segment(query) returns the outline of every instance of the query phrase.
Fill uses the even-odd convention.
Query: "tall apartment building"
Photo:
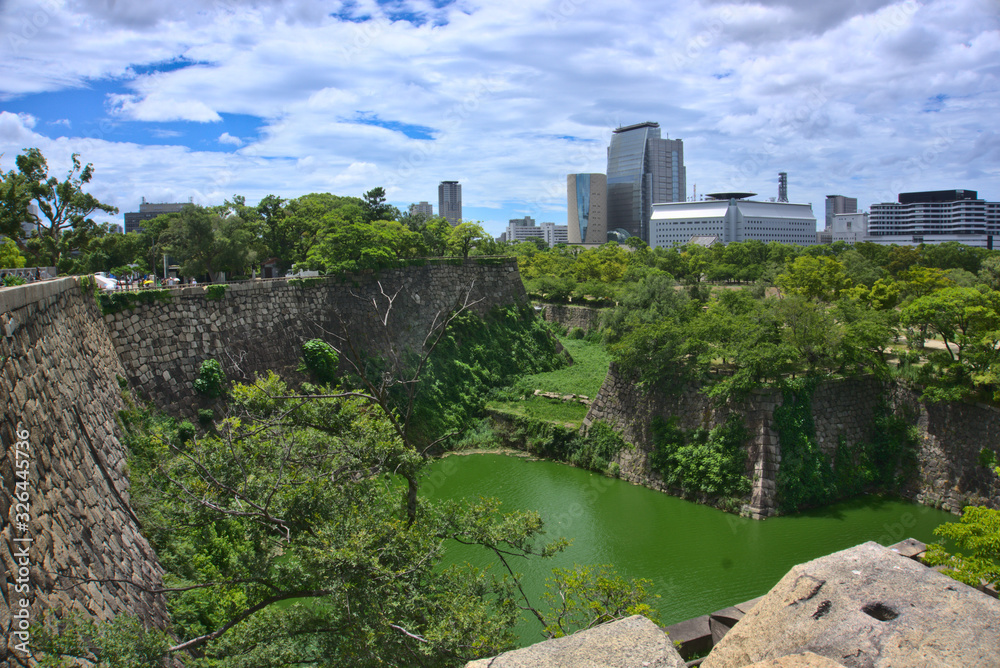
[[[129,233],[141,231],[142,227],[142,222],[153,219],[164,214],[180,212],[184,207],[189,205],[192,202],[176,203],[149,203],[143,197],[138,212],[125,212],[124,219],[125,233]]]
[[[833,216],[839,214],[850,214],[857,213],[857,198],[852,198],[839,195],[828,195],[826,199],[825,222],[825,230],[828,231],[832,230]]]
[[[409,206],[409,212],[411,215],[422,214],[429,218],[433,216],[433,206],[429,203],[425,201],[422,201],[418,203],[414,203]]]
[[[659,124],[652,121],[617,128],[614,132],[608,151],[607,186],[607,229],[619,228],[650,243],[649,223],[654,204],[686,201],[686,175],[683,156],[683,141],[661,137]]]
[[[596,173],[567,174],[567,214],[568,244],[603,244],[607,239],[607,175]]]
[[[1000,234],[1000,202],[988,202],[979,198],[976,190],[951,190],[899,193],[897,202],[871,204],[867,240],[887,244],[913,245],[923,243],[940,243],[948,241],[957,241],[968,245],[993,248],[993,239]]]
[[[439,198],[438,203],[439,216],[446,218],[452,226],[458,225],[462,219],[462,199],[461,184],[457,181],[443,181],[439,184],[438,191]]]

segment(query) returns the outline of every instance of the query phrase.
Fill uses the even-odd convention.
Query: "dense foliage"
[[[903,416],[892,413],[884,406],[878,408],[868,429],[868,440],[852,444],[840,441],[832,458],[821,450],[817,441],[811,406],[814,383],[806,381],[785,389],[783,404],[774,410],[774,428],[780,440],[782,458],[777,478],[777,502],[780,509],[787,512],[826,504],[838,499],[871,492],[894,493],[911,479],[916,469],[917,434],[915,429]]]
[[[728,505],[750,493],[750,481],[746,474],[747,455],[745,447],[751,435],[738,415],[731,415],[725,423],[710,430],[702,428],[686,431],[677,426],[676,420],[663,420],[657,417],[653,422],[653,448],[649,456],[649,463],[652,470],[661,474],[665,483],[671,487],[679,489],[686,495],[705,495],[716,499],[731,500]]]

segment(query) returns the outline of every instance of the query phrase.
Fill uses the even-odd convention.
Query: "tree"
[[[841,262],[833,258],[803,255],[794,259],[786,268],[785,272],[778,277],[778,285],[791,294],[801,295],[811,299],[830,302],[838,298],[841,291],[851,287],[851,280],[847,275]]]
[[[452,540],[492,550],[502,558],[550,554],[561,545],[536,546],[541,522],[536,512],[501,513],[494,502],[419,504],[412,515],[399,505],[399,470],[420,468],[421,456],[402,439],[386,413],[372,409],[369,399],[345,388],[338,396],[312,397],[294,393],[272,373],[252,384],[231,386],[231,415],[217,425],[217,434],[206,434],[184,446],[173,432],[142,427],[134,414],[128,421],[134,491],[143,523],[167,572],[165,585],[177,639],[171,652],[195,652],[211,660],[238,659],[240,666],[279,666],[318,662],[328,666],[449,665],[505,651],[513,642],[512,629],[518,613],[516,583],[467,567],[439,568],[443,541]]]
[[[25,258],[21,254],[16,244],[13,240],[8,238],[0,241],[0,269],[7,268],[21,268],[25,266],[26,262]]]
[[[239,272],[243,270],[249,258],[249,251],[252,241],[252,235],[242,219],[234,215],[223,217],[203,207],[188,204],[180,213],[169,214],[169,225],[159,238],[164,250],[180,262],[182,275],[196,277],[207,273],[212,281],[216,281],[220,271]]]
[[[371,223],[378,221],[398,221],[400,217],[400,213],[397,208],[386,203],[384,187],[376,187],[365,193],[363,198],[364,202],[363,207],[365,221]]]
[[[467,258],[471,249],[480,241],[487,237],[486,232],[479,223],[463,222],[452,228],[448,243],[448,250],[454,254]]]
[[[91,238],[100,232],[98,226],[89,216],[97,210],[112,214],[119,212],[116,207],[100,202],[96,197],[82,190],[92,179],[94,171],[92,164],[82,165],[79,154],[72,154],[72,166],[64,180],[50,176],[47,161],[38,148],[29,148],[16,158],[17,172],[12,170],[3,175],[3,202],[2,225],[4,233],[17,239],[21,236],[20,222],[31,222],[38,226],[39,234],[21,243],[36,257],[36,261],[58,267],[64,258],[69,261],[70,254],[86,248]],[[40,215],[31,212],[27,206],[32,203],[36,205]]]
[[[960,522],[943,524],[935,529],[934,534],[951,541],[962,551],[956,554],[949,554],[940,543],[928,545],[928,551],[924,561],[930,565],[943,565],[947,567],[944,573],[973,587],[979,587],[983,581],[1000,586],[1000,510],[977,506],[965,507]]]

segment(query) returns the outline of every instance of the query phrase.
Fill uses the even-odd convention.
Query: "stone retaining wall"
[[[301,357],[301,344],[312,338],[324,338],[339,347],[345,326],[349,327],[354,344],[368,350],[385,350],[390,346],[421,345],[435,317],[448,311],[467,297],[481,315],[495,305],[522,302],[526,297],[514,261],[482,265],[474,259],[458,265],[439,264],[382,271],[379,275],[370,274],[343,278],[310,279],[305,282],[252,281],[230,285],[222,299],[208,300],[206,287],[182,288],[171,301],[146,304],[104,317],[131,386],[154,401],[157,406],[178,415],[202,405],[192,386],[202,361],[213,358],[220,362],[228,379],[251,381],[256,374],[271,370],[293,378]],[[377,319],[372,300],[377,300],[382,314],[390,296],[394,298],[387,327]]]
[[[514,260],[497,262],[471,259],[350,277],[289,284],[284,281],[257,281],[231,285],[221,300],[208,300],[205,288],[185,288],[174,292],[170,301],[147,304],[104,317],[92,294],[81,289],[76,277],[0,289],[0,383],[7,406],[0,427],[2,484],[0,510],[4,518],[0,557],[8,574],[0,588],[0,624],[7,632],[8,644],[0,649],[0,665],[22,661],[11,632],[22,594],[16,593],[20,539],[31,539],[28,559],[30,620],[37,621],[46,608],[73,610],[103,621],[125,612],[136,614],[147,624],[163,627],[169,622],[162,598],[143,593],[143,589],[162,587],[162,570],[131,509],[125,452],[115,415],[124,407],[119,382],[126,382],[161,408],[177,412],[197,406],[191,384],[203,359],[218,358],[231,379],[248,379],[268,369],[294,374],[303,341],[315,336],[330,337],[347,329],[356,343],[368,349],[421,343],[435,319],[467,298],[477,312],[526,300]],[[18,432],[28,432],[30,512],[15,505]],[[389,298],[394,299],[388,328],[375,320],[370,301]],[[16,525],[24,511],[31,515],[24,531]]]
[[[555,322],[567,328],[579,327],[586,331],[598,328],[603,314],[606,309],[601,309],[589,307],[554,304],[542,304],[542,316],[546,321]]]
[[[979,465],[979,451],[987,446],[1000,456],[1000,410],[980,404],[922,403],[914,390],[868,378],[832,380],[818,386],[812,396],[812,412],[819,447],[832,458],[840,441],[853,444],[870,439],[874,416],[883,404],[918,428],[920,443],[918,452],[919,468],[917,479],[903,493],[909,499],[958,513],[966,504],[1000,507],[1000,480],[987,469]],[[745,400],[717,406],[695,386],[674,395],[644,390],[622,376],[613,364],[584,421],[585,428],[598,419],[613,425],[635,449],[623,451],[618,460],[624,479],[668,492],[659,475],[649,470],[648,456],[652,448],[652,423],[654,418],[675,418],[679,427],[688,430],[700,427],[710,429],[723,423],[732,412],[741,414],[753,437],[747,445],[748,459],[747,474],[753,482],[752,493],[744,510],[755,518],[773,514],[776,506],[776,479],[781,460],[780,442],[772,426],[774,410],[785,401],[778,391],[758,390]]]
[[[0,588],[0,627],[6,630],[7,645],[0,649],[0,664],[18,659],[11,630],[11,615],[20,611],[20,599],[27,597],[33,622],[49,607],[73,610],[104,620],[128,610],[160,628],[168,622],[163,600],[124,583],[133,582],[146,587],[160,587],[162,571],[130,508],[125,455],[115,420],[117,411],[124,407],[116,378],[125,374],[92,295],[83,293],[74,277],[0,290],[0,384],[7,405],[0,426],[2,485],[0,492],[0,512],[4,518],[0,557],[8,574]],[[29,433],[27,466],[28,509],[17,506],[15,498],[18,464],[17,431]],[[30,538],[27,561],[30,572],[30,593],[17,593],[15,576],[22,564],[15,559],[26,543],[15,540]],[[29,515],[24,531],[19,527],[17,513]]]

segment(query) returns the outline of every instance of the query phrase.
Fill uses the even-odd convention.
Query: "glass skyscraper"
[[[568,243],[605,243],[607,235],[606,216],[607,180],[605,174],[593,173],[582,173],[567,175]]]
[[[682,140],[662,139],[659,124],[654,121],[616,128],[608,150],[607,187],[608,196],[607,229],[621,228],[649,243],[649,222],[653,203],[686,201],[686,174],[684,165]]]

